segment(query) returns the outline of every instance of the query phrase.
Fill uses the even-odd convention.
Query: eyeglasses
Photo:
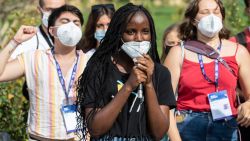
[[[99,4],[97,5],[93,5],[91,9],[91,11],[93,11],[97,10],[101,8],[106,8],[112,10],[114,13],[115,9],[113,4]]]

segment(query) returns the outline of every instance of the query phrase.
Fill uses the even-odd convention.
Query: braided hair
[[[101,84],[105,83],[106,78],[108,71],[108,67],[111,61],[110,60],[112,56],[120,55],[118,54],[121,49],[121,45],[123,44],[121,40],[122,36],[126,29],[127,25],[135,14],[139,12],[145,14],[149,22],[151,38],[151,47],[148,53],[152,59],[156,63],[160,63],[160,60],[157,51],[156,38],[156,34],[153,19],[149,12],[141,5],[135,5],[131,3],[128,3],[117,10],[112,18],[109,26],[105,36],[102,41],[99,47],[93,55],[88,62],[86,67],[83,73],[80,77],[78,81],[77,92],[78,92],[77,101],[77,109],[80,115],[77,115],[78,123],[78,129],[87,129],[87,123],[91,122],[96,112],[99,107],[103,107],[104,105],[102,101],[104,96],[102,93],[105,88],[105,85],[101,85],[96,87],[94,85],[95,92],[94,97],[96,95],[93,110],[86,116],[85,109],[85,105],[84,101],[86,97],[86,93],[88,93],[88,84],[91,82],[98,82]],[[81,130],[84,135],[86,135],[86,130]],[[92,128],[88,127],[90,133]]]

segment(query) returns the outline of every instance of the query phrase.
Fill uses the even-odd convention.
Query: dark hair
[[[244,0],[244,2],[247,9],[249,6],[249,0]]]
[[[42,9],[44,6],[44,0],[39,0],[39,5]]]
[[[148,54],[149,54],[154,62],[161,63],[157,52],[156,39],[156,34],[154,24],[152,17],[148,11],[142,6],[138,6],[131,3],[128,3],[117,10],[114,15],[109,26],[105,36],[102,41],[99,47],[90,59],[83,73],[80,77],[78,81],[78,85],[77,89],[78,93],[77,100],[77,104],[80,115],[78,115],[78,129],[87,128],[87,123],[91,122],[92,118],[96,114],[97,107],[104,106],[99,104],[103,99],[102,95],[102,91],[106,88],[102,85],[95,89],[95,95],[97,96],[94,103],[94,107],[90,114],[86,118],[85,108],[84,104],[85,94],[88,93],[88,84],[90,81],[95,82],[100,82],[100,84],[105,84],[108,67],[112,62],[110,60],[112,55],[113,56],[119,55],[121,48],[122,43],[121,38],[126,29],[127,25],[135,14],[139,12],[145,15],[149,22],[151,37],[151,47]],[[90,127],[87,129],[91,131]]]
[[[47,29],[49,30],[50,27],[54,26],[56,21],[60,16],[63,13],[68,12],[73,14],[77,16],[80,20],[81,25],[83,25],[84,21],[83,16],[79,9],[74,6],[70,5],[64,5],[54,10],[53,11],[49,17],[48,22],[48,27]],[[49,35],[53,42],[54,42],[54,38],[50,33],[49,31],[48,31]],[[78,45],[77,48],[78,49],[79,49]]]
[[[184,41],[187,40],[196,40],[197,38],[197,29],[195,25],[194,26],[195,18],[199,10],[199,2],[202,0],[193,0],[189,5],[185,12],[185,17],[184,21],[180,26],[180,31],[181,37]],[[228,39],[229,37],[230,31],[223,26],[223,27],[219,33],[219,38],[221,39],[223,38]],[[222,21],[224,21],[225,17],[225,9],[221,0],[215,0],[219,7],[222,15]]]
[[[171,25],[165,29],[164,34],[163,32],[162,45],[162,52],[161,59],[161,63],[163,63],[166,57],[168,52],[169,52],[170,48],[169,47],[165,49],[165,40],[168,34],[173,31],[177,31],[178,33],[178,38],[180,38],[179,29],[179,24],[173,24]]]
[[[96,28],[97,22],[103,15],[107,15],[111,20],[115,11],[114,7],[114,5],[112,9],[112,5],[114,4],[101,4],[97,5],[93,5],[90,13],[88,19],[85,29],[82,41],[81,40],[82,47],[84,52],[86,52],[92,49],[92,48],[96,48],[97,44],[97,40],[94,37],[95,32]]]

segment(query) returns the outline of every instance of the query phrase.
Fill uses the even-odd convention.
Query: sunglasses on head
[[[96,5],[93,5],[91,9],[93,11],[97,10],[101,8],[105,8],[109,9],[113,11],[115,11],[114,5],[112,4],[100,4]]]

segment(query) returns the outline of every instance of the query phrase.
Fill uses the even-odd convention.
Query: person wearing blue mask
[[[112,17],[115,11],[114,5],[112,4],[97,4],[99,5],[94,5],[91,7],[91,11],[89,15],[87,23],[85,29],[83,37],[83,39],[81,42],[83,46],[82,47],[84,52],[88,52],[88,54],[93,54],[98,46],[99,46],[101,41],[104,37],[107,30]]]

